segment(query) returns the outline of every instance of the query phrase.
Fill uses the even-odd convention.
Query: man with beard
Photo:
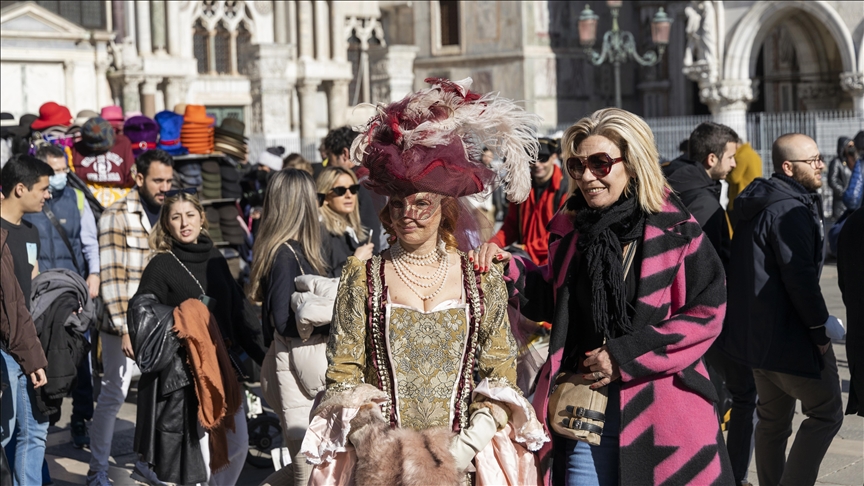
[[[136,161],[135,187],[124,197],[107,208],[99,220],[99,237],[101,281],[101,294],[110,317],[109,321],[100,323],[100,335],[102,342],[103,375],[99,397],[94,411],[90,434],[91,458],[86,485],[111,485],[107,473],[116,416],[125,400],[136,364],[126,321],[128,299],[135,294],[150,253],[148,242],[149,233],[157,223],[165,192],[171,190],[173,175],[173,158],[166,152],[158,148],[142,153]],[[138,460],[132,475],[133,479],[149,484],[158,484],[158,480],[146,464]]]
[[[757,409],[759,418],[755,435],[756,465],[760,484],[814,484],[825,452],[842,424],[842,400],[836,359],[831,344],[831,337],[842,337],[842,328],[836,318],[829,315],[819,284],[823,258],[824,233],[822,223],[822,203],[817,191],[822,185],[821,174],[825,166],[815,141],[804,134],[786,134],[777,139],[772,146],[772,160],[775,172],[770,179],[756,178],[736,200],[735,205],[740,217],[732,243],[728,282],[728,306],[724,329],[717,341],[720,350],[730,358],[752,368],[758,395]],[[797,400],[801,400],[803,413],[808,417],[800,427],[787,459],[785,452]]]

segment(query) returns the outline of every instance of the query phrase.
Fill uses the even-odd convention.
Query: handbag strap
[[[301,275],[305,275],[305,273],[302,267],[302,264],[296,252],[291,245],[287,242],[283,244],[290,249],[297,261],[299,269],[300,269]]]
[[[46,204],[43,208],[43,212],[48,218],[60,236],[67,248],[71,256],[74,266],[79,273],[81,272],[81,268],[79,264],[71,243],[66,232],[51,209]]]
[[[206,293],[201,284],[191,271],[185,266],[182,262],[173,252],[169,250],[168,253],[170,253],[181,266],[195,282],[201,291],[201,295],[205,295]]]
[[[635,257],[636,249],[638,245],[638,241],[634,241],[629,243],[625,251],[623,261],[622,263],[624,268],[624,280],[626,280]]]

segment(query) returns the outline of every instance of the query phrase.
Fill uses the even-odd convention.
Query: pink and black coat
[[[606,342],[611,354],[620,366],[621,380],[620,484],[706,485],[734,483],[728,457],[713,405],[717,397],[701,358],[721,331],[726,305],[725,274],[716,252],[677,196],[669,194],[661,212],[647,216],[641,247],[642,261],[633,321],[636,332]],[[559,373],[569,326],[569,298],[568,271],[573,260],[581,257],[575,247],[578,236],[568,216],[560,212],[549,224],[550,236],[549,264],[538,268],[529,261],[516,259],[509,265],[508,280],[512,279],[511,303],[519,302],[525,317],[552,322],[549,358],[538,376],[534,404],[538,418],[548,429],[547,410],[551,379]],[[546,484],[552,484],[550,463],[553,441],[540,450]]]

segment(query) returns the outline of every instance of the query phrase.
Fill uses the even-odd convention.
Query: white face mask
[[[59,174],[55,174],[49,177],[49,185],[52,190],[57,191],[62,191],[66,187],[67,183],[67,173],[61,173]]]

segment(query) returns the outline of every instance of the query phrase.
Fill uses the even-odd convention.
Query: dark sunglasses
[[[340,186],[332,188],[330,192],[334,194],[336,197],[340,197],[345,196],[346,192],[350,191],[352,195],[356,195],[359,190],[359,184],[355,184],[348,187]]]
[[[178,189],[173,189],[165,192],[164,195],[167,198],[173,197],[179,195],[177,194],[183,193],[191,195],[197,195],[197,188],[193,187]]]
[[[608,175],[611,171],[613,165],[624,160],[624,157],[612,158],[609,154],[600,152],[590,155],[584,158],[575,156],[568,158],[566,162],[566,167],[571,177],[575,179],[581,179],[586,166],[596,178],[602,178]]]

